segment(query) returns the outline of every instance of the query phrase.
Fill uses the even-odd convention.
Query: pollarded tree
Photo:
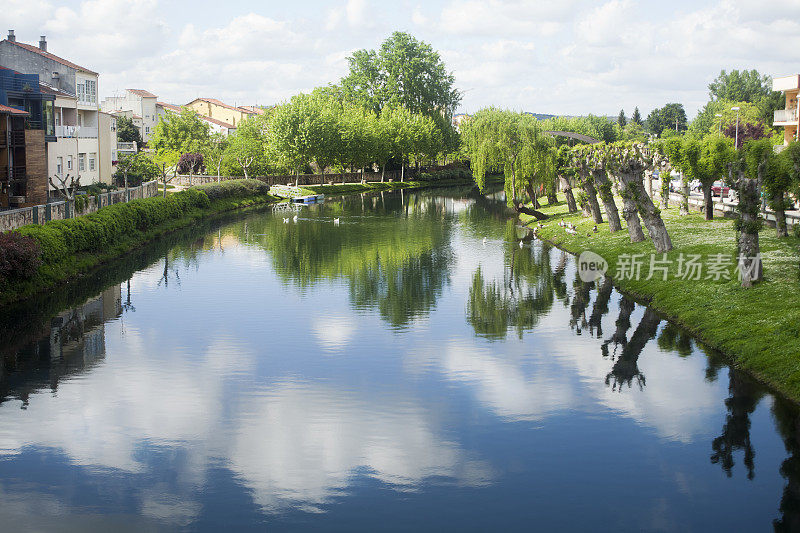
[[[648,196],[643,183],[644,172],[653,166],[654,158],[647,146],[637,143],[619,143],[612,146],[609,155],[609,162],[612,166],[615,174],[620,181],[620,191],[623,199],[628,198],[632,199],[641,218],[645,225],[658,253],[663,253],[672,249],[672,243],[659,211]]]
[[[594,184],[594,179],[592,174],[590,161],[580,145],[572,149],[571,154],[571,164],[576,170],[576,174],[579,184],[583,191],[583,199],[588,205],[589,211],[595,223],[599,224],[603,222],[602,216],[597,196],[597,191]]]
[[[795,189],[794,195],[796,198],[800,196],[800,142],[796,141],[792,141],[787,147],[782,153],[782,154],[786,159],[787,172],[791,181],[787,189]],[[787,204],[781,204],[785,207]]]
[[[762,146],[765,162],[765,167],[761,184],[769,205],[775,213],[776,225],[776,233],[778,238],[784,237],[788,235],[785,212],[789,205],[785,198],[794,181],[793,175],[797,170],[797,165],[800,161],[800,150],[798,150],[797,142],[793,142],[789,147],[779,154],[774,153],[772,144],[768,139],[754,141]]]
[[[463,126],[466,149],[471,162],[473,177],[481,190],[484,188],[486,172],[491,170],[502,171],[505,176],[505,189],[509,206],[519,213],[529,214],[539,219],[543,219],[547,216],[534,209],[526,207],[520,197],[521,193],[525,192],[525,186],[534,174],[536,164],[542,159],[542,150],[553,150],[552,146],[542,133],[538,121],[530,115],[488,107],[476,113],[474,117]]]
[[[737,152],[738,157],[729,164],[729,184],[739,190],[737,209],[740,214],[734,226],[738,234],[739,271],[743,288],[748,288],[763,278],[763,267],[760,256],[759,233],[762,222],[760,218],[760,186],[766,167],[766,160],[769,156],[763,144],[755,142],[746,144],[744,150]],[[767,151],[772,152],[771,146]]]
[[[572,190],[572,180],[575,175],[575,169],[571,166],[570,155],[570,149],[565,145],[561,145],[556,152],[556,172],[560,182],[561,188],[565,195],[569,212],[572,213],[577,212],[578,208]]]
[[[609,228],[610,232],[615,232],[622,229],[618,211],[616,205],[613,192],[612,183],[608,176],[608,159],[609,153],[608,145],[598,143],[596,144],[582,146],[578,149],[582,156],[585,160],[590,170],[595,187],[605,208],[605,212],[609,222]]]
[[[684,143],[682,137],[673,137],[663,140],[660,144],[663,148],[663,154],[667,157],[670,167],[679,171],[681,175],[681,188],[679,192],[681,199],[679,214],[684,215],[689,215],[689,206],[688,202],[689,194],[689,184],[686,171],[688,160],[684,151]],[[662,191],[665,184],[662,180]],[[669,181],[669,175],[667,175],[667,181]],[[699,160],[699,150],[697,156]],[[667,197],[669,192],[667,189]]]
[[[692,168],[692,176],[701,182],[704,198],[705,219],[713,220],[713,204],[711,188],[715,180],[723,178],[727,169],[728,164],[733,156],[731,143],[726,139],[718,135],[713,135],[705,137],[701,143],[701,153],[699,163],[696,168]]]

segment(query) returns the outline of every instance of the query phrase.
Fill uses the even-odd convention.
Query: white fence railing
[[[79,126],[61,125],[59,126],[55,126],[55,132],[57,137],[66,138],[98,138],[98,127]]]
[[[798,122],[798,108],[793,108],[791,109],[780,109],[774,111],[774,123],[783,122]]]

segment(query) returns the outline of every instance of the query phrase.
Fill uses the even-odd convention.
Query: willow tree
[[[615,143],[609,151],[609,160],[620,183],[620,191],[623,198],[633,202],[646,227],[658,253],[663,253],[672,249],[672,242],[658,210],[647,193],[643,182],[644,172],[654,164],[654,158],[647,146],[639,143]]]
[[[585,160],[591,174],[594,185],[604,206],[606,215],[608,219],[610,232],[615,232],[622,229],[620,219],[613,192],[612,183],[608,176],[608,163],[609,150],[607,145],[598,143],[598,144],[585,145],[575,148],[584,160]]]
[[[521,194],[528,194],[530,203],[535,200],[535,180],[545,172],[542,166],[547,164],[548,152],[554,149],[551,139],[543,133],[537,120],[530,115],[494,108],[488,108],[477,112],[473,118],[464,125],[464,136],[466,152],[471,162],[473,176],[481,191],[485,185],[485,176],[488,171],[502,171],[505,177],[505,189],[508,203],[516,212],[528,214],[543,220],[547,216],[534,208],[526,207],[520,198]]]

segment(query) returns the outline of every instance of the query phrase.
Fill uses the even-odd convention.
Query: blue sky
[[[375,47],[394,30],[408,31],[438,49],[464,93],[462,111],[471,112],[488,105],[555,114],[615,114],[623,107],[629,115],[636,105],[644,113],[667,102],[683,102],[691,118],[707,99],[707,84],[724,68],[755,68],[765,74],[780,76],[800,72],[800,0],[722,0],[661,2],[564,0],[560,2],[472,0],[378,2],[370,0],[346,0],[327,2],[247,2],[239,0],[204,2],[141,0],[95,0],[60,2],[45,0],[5,0],[0,19],[3,29],[14,28],[20,41],[34,43],[46,33],[50,51],[101,73],[100,96],[108,96],[127,88],[145,88],[170,103],[184,103],[198,96],[214,97],[236,104],[273,104],[302,91],[337,81],[347,71],[346,58],[354,49]]]

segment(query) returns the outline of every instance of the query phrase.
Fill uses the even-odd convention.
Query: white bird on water
[[[283,218],[283,222],[286,223],[290,222],[289,221],[289,218]]]
[[[522,248],[523,248],[524,244],[522,240],[520,240],[519,243],[519,247]]]
[[[484,236],[482,243],[485,245],[487,242],[487,238],[485,237]]]
[[[338,217],[336,218],[334,218],[333,221],[334,225],[339,225],[340,221],[340,218]]]
[[[293,222],[297,222],[298,218],[298,217],[296,214],[293,218]]]

